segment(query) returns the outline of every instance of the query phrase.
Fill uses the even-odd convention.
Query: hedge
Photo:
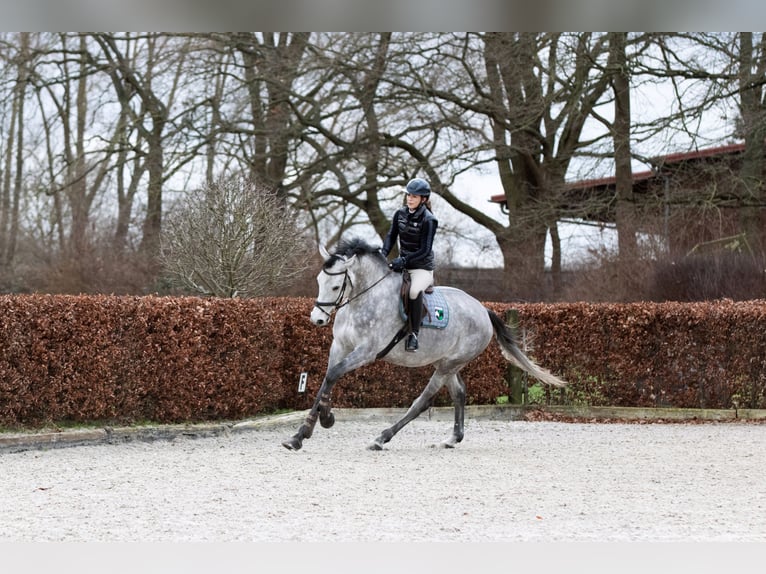
[[[313,302],[304,298],[211,299],[187,297],[0,295],[0,426],[29,427],[68,422],[133,423],[144,421],[164,423],[240,419],[284,409],[305,409],[311,405],[325,371],[332,330],[313,326],[308,319]],[[766,408],[766,301],[735,302],[723,300],[703,303],[559,304],[485,303],[503,317],[514,311],[518,318],[520,341],[538,363],[571,381],[565,392],[548,393],[550,401],[604,406],[667,406],[687,408]],[[421,392],[431,374],[431,368],[406,369],[380,361],[343,376],[334,389],[334,405],[345,407],[406,407]],[[507,365],[495,342],[463,370],[469,404],[490,404],[508,393]],[[298,393],[298,381],[302,372],[307,373],[307,392]],[[436,405],[452,404],[445,390],[437,396]]]

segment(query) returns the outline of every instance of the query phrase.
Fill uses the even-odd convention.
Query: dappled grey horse
[[[304,439],[311,438],[317,419],[325,429],[334,424],[331,402],[332,388],[341,376],[378,359],[408,367],[435,366],[435,371],[427,385],[400,420],[382,432],[367,448],[380,451],[403,427],[428,409],[438,391],[446,385],[455,409],[453,432],[440,446],[451,448],[463,440],[464,433],[465,385],[459,371],[486,348],[495,334],[506,359],[544,383],[555,386],[563,386],[567,383],[536,364],[520,350],[509,327],[494,313],[470,295],[456,288],[437,287],[450,314],[447,326],[439,329],[421,329],[419,337],[420,347],[416,353],[406,352],[403,344],[397,344],[405,332],[399,307],[402,276],[390,270],[386,260],[379,250],[358,239],[341,242],[333,256],[320,246],[320,253],[326,259],[317,278],[319,291],[310,319],[316,325],[328,325],[334,311],[333,341],[329,352],[328,367],[314,403],[297,434],[282,443],[288,449],[299,450]]]

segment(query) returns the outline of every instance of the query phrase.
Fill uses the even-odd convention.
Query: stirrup
[[[417,334],[411,333],[407,339],[405,347],[405,351],[410,352],[414,352],[418,350],[418,339]]]

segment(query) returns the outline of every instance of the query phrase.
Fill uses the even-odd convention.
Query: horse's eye
[[[332,290],[335,291],[337,291],[341,288],[338,286],[334,286]]]

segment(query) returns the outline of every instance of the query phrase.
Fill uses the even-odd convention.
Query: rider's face
[[[421,200],[421,196],[412,194],[406,194],[406,204],[409,209],[416,209],[420,206]]]

